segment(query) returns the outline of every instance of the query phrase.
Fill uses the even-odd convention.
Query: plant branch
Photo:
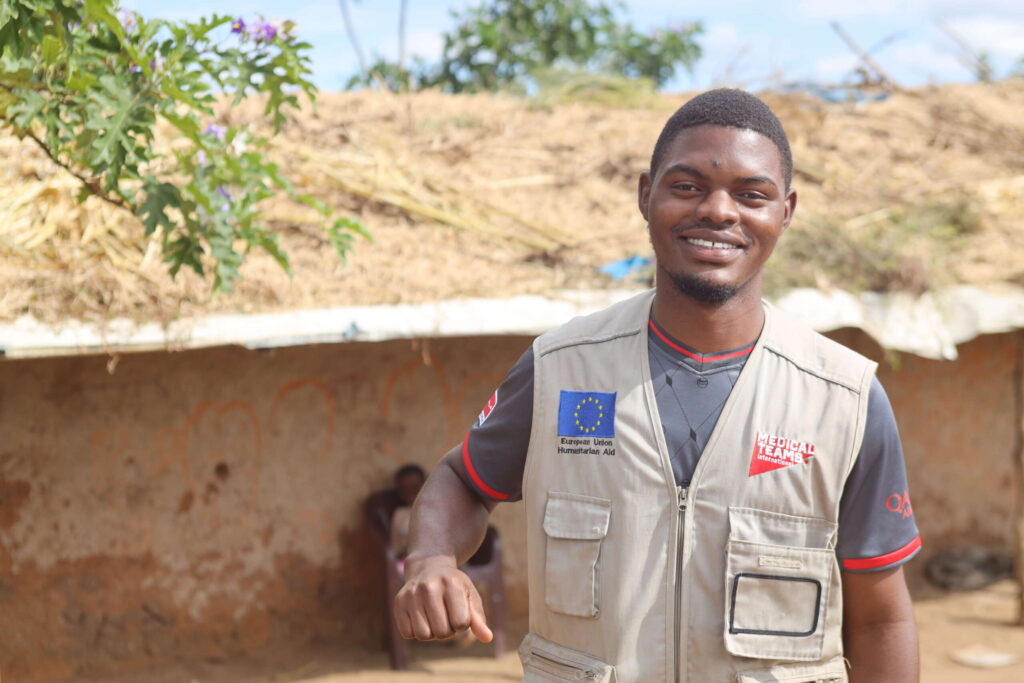
[[[351,20],[346,0],[339,0],[339,4],[343,20],[348,38],[356,54],[360,67],[360,72],[365,74],[367,69],[366,60]]]
[[[26,135],[34,141],[40,149],[44,151],[51,161],[73,175],[95,196],[119,208],[131,211],[132,207],[121,197],[112,197],[107,193],[103,191],[97,180],[87,178],[73,168],[68,164],[60,160],[40,138],[30,131],[25,131]]]
[[[407,0],[400,0],[398,35],[398,63],[399,70],[404,70],[405,66],[406,40],[406,28]]]

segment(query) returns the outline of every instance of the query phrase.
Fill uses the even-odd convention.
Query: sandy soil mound
[[[187,272],[170,281],[156,244],[146,241],[136,220],[96,199],[77,202],[75,181],[27,144],[2,138],[0,175],[7,191],[0,199],[0,321],[28,314],[51,322],[66,318],[162,320],[205,313],[389,303],[622,286],[596,271],[599,265],[650,250],[635,198],[636,183],[663,122],[687,96],[661,96],[638,110],[576,103],[551,106],[503,96],[397,95],[370,92],[321,95],[316,107],[304,107],[274,139],[271,152],[301,188],[362,219],[375,241],[361,242],[343,267],[305,210],[282,201],[268,202],[266,212],[292,259],[295,277],[291,280],[268,259],[257,255],[244,267],[245,280],[232,295],[211,295],[209,284]],[[989,85],[960,85],[898,93],[880,102],[832,105],[805,95],[764,95],[785,122],[793,145],[800,202],[796,220],[771,265],[768,283],[774,289],[801,286],[920,291],[952,283],[1024,282],[1024,79]],[[263,129],[256,101],[220,112],[221,119]]]

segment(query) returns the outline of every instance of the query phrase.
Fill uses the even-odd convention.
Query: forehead
[[[698,169],[719,169],[736,177],[767,176],[776,180],[781,188],[784,184],[784,175],[781,154],[772,140],[756,131],[718,125],[707,124],[682,129],[667,146],[658,170],[659,174],[675,165],[680,164]]]

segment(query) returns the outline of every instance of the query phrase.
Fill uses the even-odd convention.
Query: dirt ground
[[[305,651],[268,651],[259,657],[245,661],[210,661],[141,672],[110,678],[79,679],[81,683],[233,683],[240,681],[255,683],[416,683],[434,681],[457,683],[503,683],[520,680],[521,668],[515,651],[494,660],[489,646],[478,643],[464,649],[449,645],[413,643],[411,670],[400,672],[389,671],[385,652],[355,651],[344,647],[330,648],[325,646]],[[926,683],[991,683],[1024,680],[1024,627],[1013,625],[1016,606],[1017,587],[1012,581],[1004,581],[977,591],[942,594],[935,591],[921,590],[915,601],[922,651],[922,680]],[[1017,661],[1007,666],[981,668],[963,665],[954,660],[954,654],[969,652],[997,653],[1017,656]],[[525,620],[512,624],[511,642],[518,642],[525,630]]]

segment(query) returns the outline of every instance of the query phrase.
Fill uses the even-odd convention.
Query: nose
[[[696,217],[702,222],[712,223],[716,225],[733,225],[739,221],[739,212],[735,202],[727,190],[719,189],[710,192],[706,195],[697,207]]]

